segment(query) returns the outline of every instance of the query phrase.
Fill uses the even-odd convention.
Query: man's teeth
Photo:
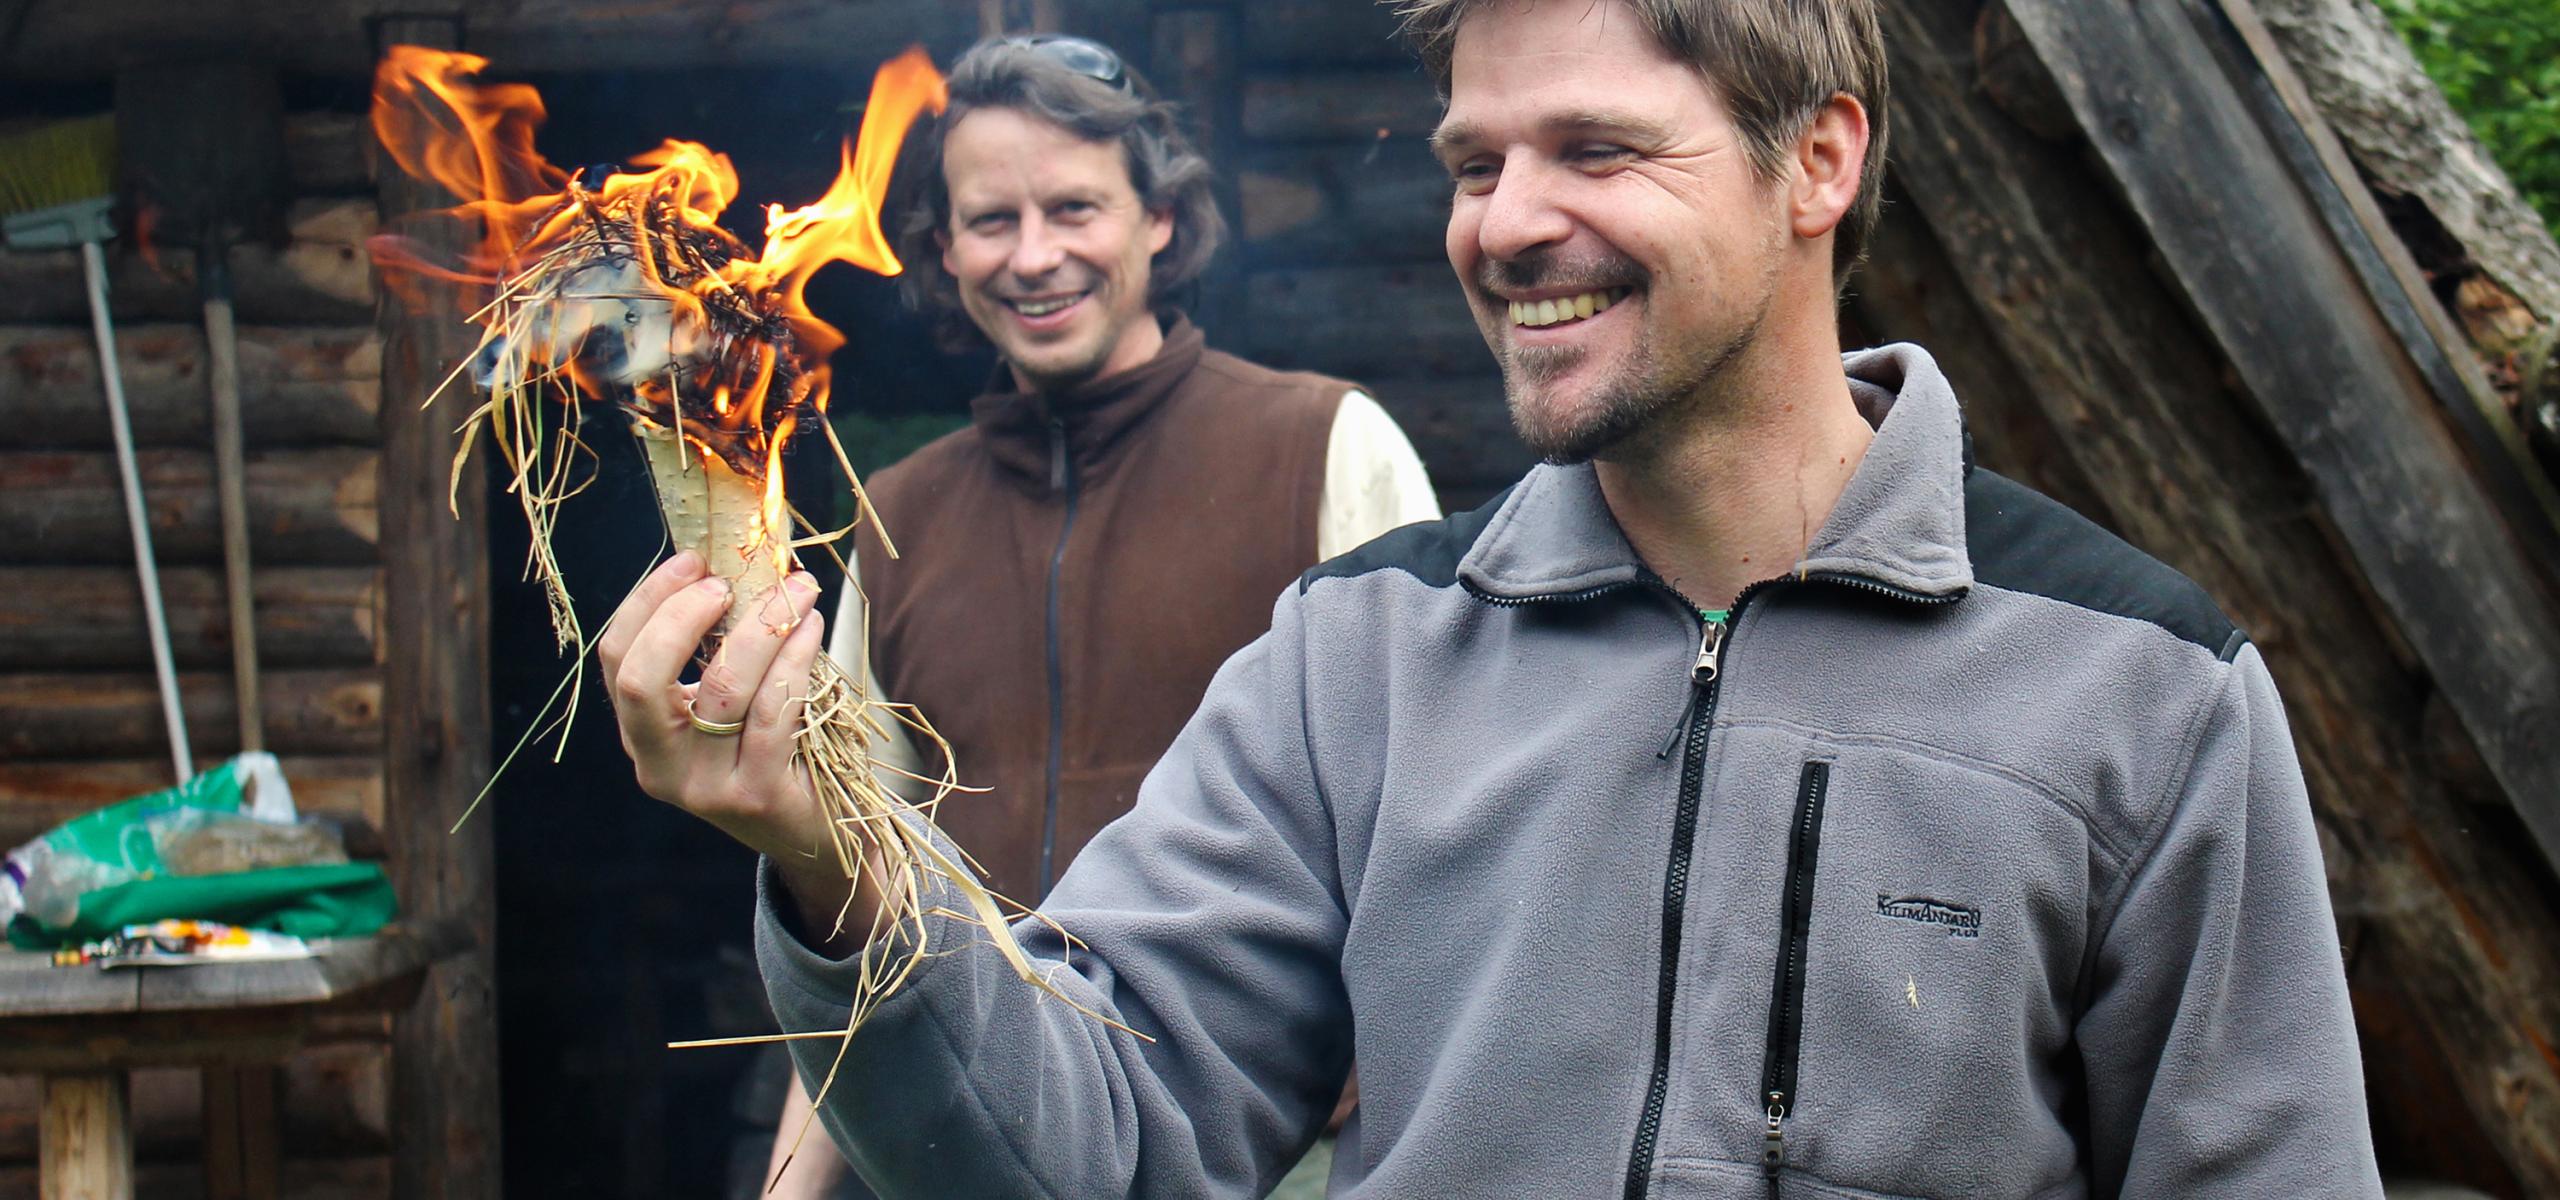
[[[1586,318],[1605,310],[1626,296],[1631,289],[1611,288],[1558,299],[1510,302],[1508,308],[1512,323],[1519,326],[1540,327]]]
[[[1062,310],[1082,298],[1082,293],[1077,295],[1045,300],[1018,300],[1009,302],[1017,311],[1028,317],[1040,317]]]

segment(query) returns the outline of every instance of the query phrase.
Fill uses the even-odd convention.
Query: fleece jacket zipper
[[[1036,895],[1045,898],[1055,880],[1054,860],[1061,799],[1065,723],[1062,654],[1062,569],[1078,507],[1078,491],[1063,420],[1051,419],[1051,489],[1063,498],[1064,514],[1047,575],[1045,630],[1045,662],[1049,720],[1044,810]]]
[[[1803,1026],[1803,1002],[1814,889],[1830,763],[1812,760],[1803,767],[1791,820],[1781,913],[1781,936],[1771,999],[1760,1099],[1765,1113],[1763,1169],[1773,1180],[1786,1162],[1784,1124],[1795,1102]]]
[[[1644,1097],[1624,1186],[1626,1200],[1639,1200],[1647,1194],[1669,1085],[1672,1033],[1687,890],[1698,816],[1702,801],[1705,754],[1720,682],[1720,661],[1730,631],[1756,587],[1738,596],[1722,621],[1701,619],[1701,638],[1680,723],[1674,727],[1673,742],[1685,741],[1662,903],[1662,926],[1654,1036],[1654,1061]],[[1698,613],[1696,606],[1664,584],[1687,612]],[[1669,744],[1659,757],[1668,757]]]

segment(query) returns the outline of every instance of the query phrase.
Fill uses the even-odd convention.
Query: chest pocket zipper
[[[1802,1035],[1803,999],[1816,872],[1831,763],[1811,760],[1803,766],[1790,823],[1781,915],[1781,939],[1774,977],[1760,1098],[1765,1116],[1763,1168],[1773,1182],[1786,1161],[1785,1124],[1797,1101],[1797,1078]]]

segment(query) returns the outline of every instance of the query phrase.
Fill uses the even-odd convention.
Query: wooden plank
[[[386,1154],[349,1158],[289,1158],[283,1163],[281,1188],[284,1200],[377,1200],[390,1193],[391,1161]],[[147,1162],[136,1166],[135,1193],[150,1200],[207,1200],[202,1168],[191,1160],[180,1162]],[[0,1200],[34,1200],[37,1195],[36,1170],[31,1166],[0,1167]]]
[[[389,1152],[388,1103],[389,1050],[386,1042],[376,1040],[313,1045],[285,1060],[280,1094],[283,1143],[297,1155],[308,1157],[348,1157]],[[137,1157],[144,1161],[198,1158],[203,1148],[203,1072],[193,1067],[144,1067],[130,1072],[130,1123]],[[33,1075],[0,1075],[0,1165],[34,1161],[37,1155],[41,1078]]]
[[[380,458],[361,449],[270,450],[248,456],[246,484],[254,561],[264,565],[365,565],[375,561],[379,530],[376,489]],[[98,451],[0,452],[0,561],[13,564],[110,565],[131,562],[131,546],[114,458]],[[221,550],[212,454],[201,450],[139,451],[137,461],[157,557],[163,567],[218,564]]]
[[[157,684],[151,673],[46,673],[0,674],[0,756],[17,760],[113,758],[145,755],[166,745]],[[303,755],[356,755],[379,752],[383,742],[384,675],[379,668],[272,670],[261,675],[260,698],[266,717],[268,747],[276,752]],[[232,722],[232,686],[228,673],[185,672],[177,680],[196,755],[225,755],[237,751],[237,731]]]
[[[363,242],[376,230],[371,207],[360,200],[314,199],[295,202],[288,213],[289,241],[281,247],[253,244],[233,248],[230,260],[234,275],[236,320],[252,324],[301,325],[359,325],[372,314],[372,275]],[[109,252],[110,309],[118,320],[200,320],[202,311],[191,249],[162,249],[150,260],[121,240]],[[0,254],[0,322],[87,323],[84,276],[77,251]]]
[[[298,196],[369,195],[374,187],[374,138],[366,114],[311,111],[287,114],[284,123],[284,154],[290,194]]]
[[[1415,65],[1366,69],[1257,73],[1244,79],[1241,120],[1247,137],[1277,141],[1358,141],[1386,135],[1427,135],[1438,122],[1441,104],[1427,76]]]
[[[16,846],[71,818],[118,801],[172,786],[171,767],[165,754],[159,757],[61,762],[31,761],[12,758],[0,762],[0,846]],[[352,857],[379,857],[383,816],[383,765],[378,755],[334,757],[289,755],[279,759],[299,813],[333,818],[351,827],[345,830]],[[197,761],[200,770],[222,760],[210,756]]]
[[[1420,456],[1435,487],[1445,495],[1462,492],[1472,495],[1497,491],[1518,480],[1537,460],[1517,438],[1510,422],[1503,383],[1498,375],[1456,379],[1391,377],[1364,381],[1384,409],[1396,420]]]
[[[207,1067],[202,1072],[203,1157],[209,1200],[277,1200],[280,1167],[278,1113],[280,1070],[272,1065]]]
[[[1233,81],[1240,71],[1240,16],[1230,9],[1194,8],[1167,12],[1155,17],[1152,39],[1153,80],[1163,96],[1183,106],[1189,130],[1199,150],[1213,163],[1223,162],[1240,148],[1240,112]],[[1192,289],[1191,318],[1215,344],[1225,344],[1240,319],[1239,259],[1231,250],[1214,256]],[[1239,201],[1235,176],[1229,171],[1214,171],[1210,188],[1230,238],[1238,222]]]
[[[1353,65],[1408,66],[1414,57],[1397,39],[1394,6],[1365,0],[1258,0],[1239,6],[1243,20],[1246,63],[1256,67],[1288,66],[1336,69]]]
[[[466,929],[472,949],[436,965],[433,979],[395,1024],[392,1089],[395,1141],[401,1148],[390,1193],[399,1200],[474,1200],[500,1191],[494,940],[495,911],[492,824],[487,818],[454,826],[489,777],[492,762],[488,678],[490,592],[484,492],[466,485],[448,512],[449,481],[458,444],[449,413],[422,414],[418,404],[470,349],[459,297],[430,290],[415,298],[388,298],[378,315],[385,342],[382,522],[388,537],[386,765],[390,870],[408,912],[452,919]],[[890,6],[826,5],[781,16],[760,10],[734,36],[784,35],[837,58],[846,46],[894,47],[904,41],[834,37],[826,23],[849,14],[879,15]],[[420,18],[385,21],[377,32],[384,41],[450,47],[460,44],[460,21]],[[379,195],[384,219],[445,205],[444,196],[395,172],[385,172]],[[628,62],[623,48],[581,44],[578,60]],[[686,36],[667,47],[690,56],[721,40]],[[473,18],[474,48],[494,51],[487,28]],[[449,240],[426,249],[447,254],[463,248]],[[538,4],[554,15],[585,10]],[[949,18],[952,8],[937,5],[929,16]],[[744,11],[730,6],[709,19]]]
[[[572,0],[459,0],[436,9],[468,25],[472,49],[509,71],[590,71],[606,65],[616,68],[842,66],[849,55],[885,58],[909,43],[924,42],[944,61],[976,35],[976,6],[927,0],[845,3],[841,0],[732,0],[716,5],[653,2],[600,5]],[[363,76],[375,59],[368,21],[396,22],[418,9],[392,0],[263,0],[256,4],[209,4],[175,0],[119,0],[112,15],[84,5],[46,6],[23,23],[20,34],[0,49],[0,76],[28,83],[77,81],[107,77],[132,50],[136,30],[148,30],[151,49],[170,54],[225,52],[252,45],[288,72],[345,77]]]
[[[1379,267],[1337,267],[1256,271],[1247,277],[1247,320],[1237,340],[1238,354],[1280,368],[1316,370],[1345,376],[1442,374],[1457,377],[1481,377],[1496,367],[1446,262]]]
[[[2377,1126],[2461,1122],[2492,1140],[2512,1165],[2541,1159],[2520,1195],[2560,1191],[2546,1132],[2560,1127],[2560,1093],[2547,1048],[2560,1042],[2560,954],[2539,855],[2491,784],[2452,769],[2454,748],[2428,736],[2429,690],[2302,476],[2228,369],[2182,294],[2159,274],[2148,235],[2089,161],[2055,149],[1995,107],[1979,87],[1972,58],[1974,14],[1954,7],[1904,4],[1880,8],[1896,84],[1896,173],[1910,213],[1925,219],[1944,262],[1918,261],[1895,272],[1951,282],[1978,311],[1980,335],[1958,340],[1951,356],[1998,353],[2014,383],[1965,393],[1970,421],[2030,431],[2008,442],[2022,457],[1986,465],[2041,479],[2037,455],[2065,456],[2101,504],[2083,510],[2196,579],[2247,629],[2266,656],[2285,698],[2330,869],[2331,892],[2354,977],[2398,982],[2434,1059],[2423,1065],[2380,1057],[2392,1044],[2367,1043],[2369,1073],[2380,1080],[2441,1066],[2456,1076],[2466,1110],[2412,1111],[2390,1087],[2371,1092]],[[2466,1164],[2442,1155],[2397,1166],[2437,1177],[2471,1178]],[[1879,255],[1911,243],[1879,238]]]
[[[0,664],[10,669],[62,670],[149,669],[151,662],[138,584],[132,570],[104,567],[25,567],[12,570],[13,586],[0,591]],[[366,567],[268,567],[254,577],[253,599],[260,664],[269,668],[366,665],[380,662],[381,571]],[[176,568],[158,574],[174,660],[183,669],[229,668],[231,651],[225,584],[221,572],[207,568]]]
[[[2560,617],[2433,407],[2429,387],[2309,197],[2216,59],[2203,0],[2125,8],[2008,0],[2010,11],[2050,71],[2182,290],[2239,374],[2248,392],[2311,479],[2328,515],[2551,861],[2560,864]]]
[[[130,1200],[134,1193],[132,1146],[126,1120],[126,1081],[121,1071],[66,1072],[46,1078],[42,1135],[40,1194],[44,1200]]]
[[[1335,144],[1250,147],[1238,163],[1244,264],[1257,269],[1307,265],[1344,265],[1388,263],[1445,264],[1443,244],[1452,186],[1419,136],[1392,136]]]
[[[251,446],[370,445],[379,433],[380,341],[377,332],[364,328],[247,326],[238,331],[245,439]],[[0,426],[11,449],[108,447],[112,444],[94,341],[85,326],[0,326]],[[206,350],[201,327],[193,324],[132,324],[116,330],[119,365],[135,442],[144,447],[201,446],[210,443]]]

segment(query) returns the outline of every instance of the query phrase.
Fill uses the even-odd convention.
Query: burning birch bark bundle
[[[624,414],[644,451],[672,546],[695,551],[732,585],[730,607],[700,651],[705,662],[726,633],[771,611],[800,546],[828,545],[875,515],[826,419],[829,355],[844,339],[804,306],[802,288],[819,267],[841,260],[887,275],[901,270],[877,223],[898,140],[920,111],[943,107],[942,81],[920,48],[882,66],[860,129],[827,196],[800,210],[768,209],[766,245],[758,255],[715,222],[739,189],[729,160],[697,144],[671,140],[634,161],[649,170],[575,178],[544,161],[530,144],[543,109],[530,87],[477,82],[485,59],[407,46],[392,48],[377,72],[373,125],[400,167],[465,199],[451,214],[484,224],[480,248],[459,266],[430,262],[399,237],[376,238],[375,258],[393,284],[425,275],[492,290],[470,319],[483,329],[479,346],[438,391],[468,375],[487,397],[465,420],[453,486],[483,432],[502,459],[533,535],[528,574],[542,582],[562,649],[588,650],[550,546],[559,506],[584,485],[579,423],[591,404]],[[933,832],[933,809],[958,787],[948,766],[940,778],[909,777],[926,796],[910,801],[883,787],[872,749],[895,721],[934,746],[941,741],[918,712],[865,695],[861,677],[820,656],[794,751],[830,818],[835,853],[848,879],[865,872],[884,898],[870,940],[895,952],[867,955],[847,1031],[848,1036],[929,952],[926,915],[949,915],[976,927],[1027,982],[1064,1001],[1017,946],[1007,922],[1020,908],[988,892]],[[858,502],[853,526],[795,540],[783,489],[782,450],[805,422],[823,430]],[[966,912],[923,907],[935,880],[963,899]],[[567,414],[554,429],[544,410],[555,403]]]

